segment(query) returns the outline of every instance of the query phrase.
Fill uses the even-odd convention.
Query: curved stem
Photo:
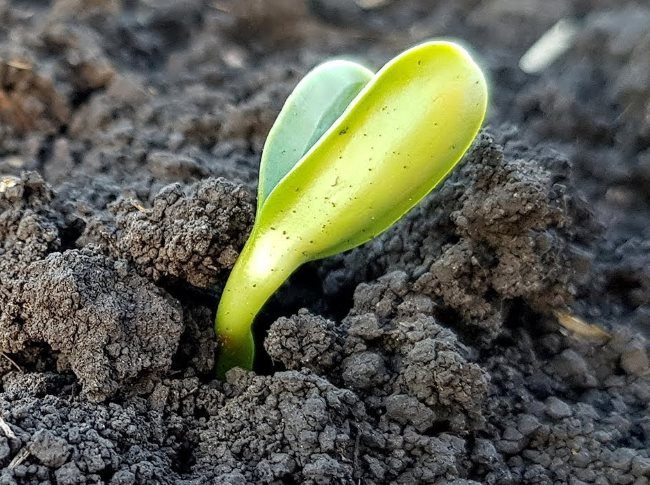
[[[287,242],[286,238],[270,230],[260,235],[254,229],[228,279],[218,307],[215,324],[215,329],[220,347],[217,363],[217,373],[219,378],[223,378],[226,372],[233,367],[240,367],[248,370],[252,369],[255,352],[252,326],[256,316],[270,297],[304,261]]]

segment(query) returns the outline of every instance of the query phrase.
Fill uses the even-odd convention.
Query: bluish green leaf
[[[350,103],[374,75],[371,71],[356,63],[344,60],[333,60],[321,64],[308,73],[299,83],[286,101],[268,136],[263,150],[259,173],[258,194],[258,212],[270,193],[280,181],[343,113]]]

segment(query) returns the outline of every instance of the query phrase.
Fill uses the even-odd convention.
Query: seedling
[[[307,74],[290,95],[269,133],[263,151],[260,166],[258,188],[258,212],[271,191],[330,127],[344,111],[361,90],[373,78],[373,72],[357,63],[343,60],[336,60],[322,63]]]
[[[254,344],[251,330],[254,319],[268,299],[297,268],[307,262],[349,250],[375,237],[390,227],[444,179],[459,161],[477,135],[485,115],[487,104],[487,87],[482,71],[463,48],[451,42],[431,41],[409,49],[392,60],[373,76],[360,66],[347,62],[326,63],[308,74],[288,99],[271,131],[262,156],[256,220],[250,236],[229,277],[217,311],[216,332],[221,346],[216,369],[220,378],[232,367],[253,368]]]

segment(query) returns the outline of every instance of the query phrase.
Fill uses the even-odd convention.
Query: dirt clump
[[[155,281],[163,279],[181,280],[201,288],[208,288],[214,285],[224,270],[231,269],[250,231],[254,211],[252,198],[246,190],[223,179],[206,179],[184,190],[180,184],[169,185],[154,196],[149,207],[145,207],[135,199],[123,198],[108,206],[114,220],[106,224],[97,218],[92,221],[85,236],[86,242],[97,241],[111,257],[128,259],[139,272]]]
[[[182,329],[182,315],[178,302],[142,278],[136,275],[126,262],[112,260],[86,249],[55,253],[26,267],[13,288],[13,296],[2,315],[2,351],[15,354],[33,346],[47,346],[56,357],[57,368],[62,371],[68,369],[74,372],[83,388],[84,393],[90,400],[101,400],[120,391],[127,391],[133,381],[139,386],[146,385],[147,377],[169,369]]]

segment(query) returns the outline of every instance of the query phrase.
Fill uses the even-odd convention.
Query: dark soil
[[[351,0],[0,0],[0,484],[270,483],[646,484],[650,483],[650,183],[650,5],[642,0],[404,0],[365,10]],[[435,36],[458,37],[471,45],[492,79],[489,122],[458,170],[394,228],[358,250],[303,267],[269,304],[256,325],[263,351],[254,374],[233,369],[224,384],[214,379],[215,341],[212,322],[220,291],[253,223],[257,166],[265,137],[288,92],[313,65],[331,56],[351,56],[375,68],[408,46]],[[520,56],[562,17],[574,20],[579,30],[570,50],[538,75],[525,74],[518,67]],[[573,317],[608,332],[573,332],[557,322]]]

